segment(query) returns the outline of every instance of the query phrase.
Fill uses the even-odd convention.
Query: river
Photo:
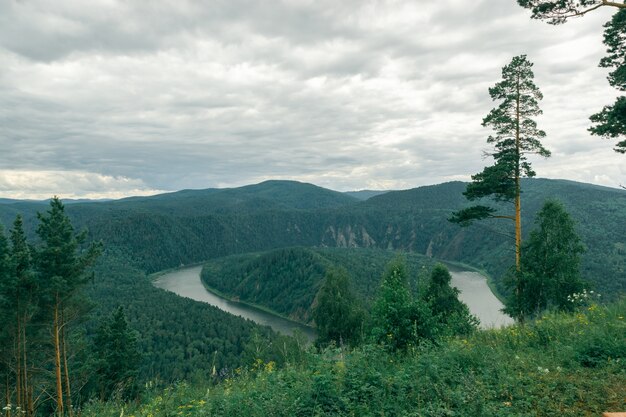
[[[511,318],[500,311],[504,307],[500,300],[496,297],[488,286],[486,277],[476,272],[465,270],[455,266],[447,265],[452,277],[452,286],[458,288],[460,292],[459,297],[468,307],[471,313],[478,317],[481,328],[496,328],[511,324],[514,322]]]
[[[251,320],[259,324],[269,326],[274,330],[280,333],[285,334],[292,335],[295,330],[299,330],[311,341],[315,340],[316,336],[316,332],[314,328],[289,320],[279,316],[240,302],[232,301],[221,297],[207,290],[204,286],[200,277],[202,266],[187,267],[163,274],[154,281],[155,286],[175,293],[180,296],[207,303],[216,307],[226,312]]]
[[[202,266],[194,266],[179,269],[159,276],[154,282],[155,286],[175,293],[180,296],[207,303],[227,312],[253,321],[259,324],[270,326],[276,331],[283,334],[292,334],[296,329],[302,332],[309,340],[313,340],[317,337],[314,328],[281,317],[246,304],[228,300],[208,291],[204,286],[200,277]],[[449,266],[452,277],[452,285],[460,290],[460,299],[467,304],[471,312],[479,318],[482,328],[500,327],[514,322],[508,317],[499,311],[504,306],[493,294],[487,284],[485,277],[476,272],[464,270],[453,266]]]

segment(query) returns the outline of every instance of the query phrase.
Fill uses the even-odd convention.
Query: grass
[[[145,417],[186,416],[409,416],[419,417],[470,416],[599,416],[603,411],[626,411],[626,319],[626,299],[609,306],[592,305],[572,314],[547,314],[535,322],[496,330],[480,331],[468,338],[449,339],[436,346],[421,346],[403,354],[393,354],[376,345],[366,345],[351,351],[332,348],[319,353],[310,352],[301,363],[288,365],[280,369],[260,358],[248,368],[238,368],[227,378],[216,384],[192,385],[180,383],[165,390],[146,392],[141,402],[125,404],[114,402],[89,404],[83,411],[84,416],[119,416],[123,407],[125,416]]]

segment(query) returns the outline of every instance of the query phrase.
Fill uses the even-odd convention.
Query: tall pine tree
[[[497,201],[513,202],[515,208],[513,214],[499,214],[493,206],[477,205],[463,209],[452,214],[450,221],[466,226],[477,220],[489,218],[500,218],[512,220],[515,224],[515,260],[516,270],[520,271],[522,235],[521,212],[521,178],[536,176],[527,158],[527,154],[538,154],[544,157],[550,157],[550,152],[544,148],[540,141],[547,134],[538,128],[532,117],[542,114],[537,102],[544,97],[534,82],[533,64],[523,54],[512,59],[511,63],[502,69],[502,80],[488,90],[492,99],[501,101],[499,106],[491,110],[481,124],[493,128],[496,134],[488,136],[487,143],[494,146],[491,155],[494,160],[494,165],[485,168],[482,172],[472,176],[472,180],[463,194],[471,201],[492,197]]]
[[[81,245],[85,242],[86,232],[76,234],[70,221],[64,211],[64,207],[61,201],[56,197],[50,201],[50,210],[45,214],[38,213],[39,223],[36,232],[41,240],[41,244],[36,253],[36,262],[39,285],[43,300],[43,306],[49,314],[51,324],[52,344],[54,348],[54,360],[55,392],[54,397],[57,415],[61,416],[65,415],[65,402],[69,402],[67,409],[70,416],[72,415],[70,381],[66,355],[67,347],[63,338],[66,322],[64,313],[82,286],[86,283],[89,278],[86,274],[86,269],[93,264],[100,251],[100,245],[92,244],[86,249],[82,250]],[[65,390],[63,386],[63,367],[65,371]]]

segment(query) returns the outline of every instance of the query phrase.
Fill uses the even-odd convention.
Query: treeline
[[[455,182],[378,195],[364,202],[332,200],[320,208],[306,198],[329,198],[323,189],[315,188],[326,197],[297,191],[302,187],[306,192],[310,188],[303,184],[274,181],[270,187],[260,185],[228,190],[187,191],[159,196],[104,203],[72,204],[67,211],[77,227],[87,227],[94,239],[103,240],[109,248],[117,247],[130,256],[142,270],[150,272],[229,255],[293,246],[368,247],[409,251],[444,259],[463,262],[485,270],[494,277],[498,290],[502,295],[508,291],[502,278],[510,264],[512,226],[495,220],[482,222],[467,229],[461,229],[447,221],[452,212],[467,205],[462,194],[467,184]],[[609,298],[626,290],[626,240],[618,225],[626,223],[626,203],[620,190],[558,180],[524,179],[522,183],[524,203],[522,222],[530,225],[547,197],[558,199],[573,218],[586,251],[582,264],[583,275],[591,282],[595,289]],[[35,210],[41,210],[41,204],[0,204],[0,220],[9,225],[18,210],[24,211],[26,232],[33,232],[36,225]],[[530,228],[523,229],[523,237],[527,238]],[[304,199],[296,208],[296,197]],[[294,192],[294,198],[284,197]]]

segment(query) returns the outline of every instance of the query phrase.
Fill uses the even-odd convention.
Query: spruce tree
[[[65,391],[63,387],[62,374],[62,357],[66,360],[66,347],[63,336],[65,328],[65,321],[64,312],[81,287],[85,284],[90,277],[86,275],[87,268],[93,264],[100,251],[100,245],[92,244],[85,250],[80,249],[86,238],[86,232],[76,234],[70,221],[64,211],[64,207],[61,201],[56,197],[50,201],[50,208],[46,214],[38,213],[39,223],[36,232],[41,240],[41,245],[35,254],[40,292],[42,297],[43,305],[47,312],[51,326],[52,342],[54,349],[54,371],[56,388],[53,397],[56,404],[56,413],[60,416],[65,415],[64,390],[67,401],[71,401],[67,363],[65,363]],[[68,404],[68,413],[72,414],[71,404]]]
[[[324,282],[318,293],[316,306],[313,311],[313,317],[315,321],[318,333],[318,343],[327,344],[334,341],[338,345],[345,343],[352,345],[357,344],[361,333],[362,314],[357,301],[351,292],[349,286],[349,277],[347,271],[343,268],[328,270],[325,276]]]
[[[98,392],[101,399],[107,399],[113,395],[123,398],[131,398],[137,389],[136,382],[141,357],[139,351],[137,334],[129,327],[123,307],[118,307],[111,317],[101,324],[95,337],[93,350],[97,359],[95,373],[97,380]]]
[[[539,141],[547,135],[540,129],[532,118],[542,113],[537,102],[544,97],[534,82],[533,65],[523,54],[512,59],[511,63],[502,69],[502,80],[488,90],[492,100],[499,100],[500,104],[485,117],[482,124],[492,128],[496,134],[488,136],[487,143],[493,146],[492,156],[494,160],[494,165],[486,167],[482,172],[472,176],[472,180],[463,194],[471,201],[492,197],[497,201],[514,202],[514,213],[500,214],[493,206],[477,205],[463,209],[452,214],[450,221],[466,226],[477,220],[492,218],[500,218],[512,220],[515,224],[515,259],[516,271],[520,270],[522,235],[521,212],[521,178],[536,176],[527,158],[527,154],[537,154],[547,158],[551,154]]]
[[[437,264],[433,269],[428,286],[424,292],[423,297],[430,309],[434,320],[437,324],[439,328],[439,333],[453,335],[466,335],[472,332],[477,328],[479,321],[476,317],[471,314],[466,304],[459,300],[459,290],[451,286],[451,276],[447,268],[441,264]]]
[[[525,244],[522,261],[522,273],[518,291],[512,294],[508,300],[505,312],[513,317],[522,320],[526,317],[532,317],[544,310],[550,308],[561,310],[570,310],[574,307],[568,300],[568,296],[581,291],[584,287],[580,271],[581,254],[584,252],[584,248],[575,230],[574,222],[560,202],[552,200],[546,202],[536,217],[536,227]]]
[[[11,323],[13,314],[10,308],[11,299],[10,295],[12,283],[9,246],[2,224],[0,224],[0,321],[7,324]],[[11,347],[13,339],[13,333],[10,326],[3,324],[0,328],[0,383],[3,389],[1,394],[3,398],[0,404],[4,403],[3,407],[12,404],[11,388],[12,370],[13,365],[11,359],[13,356]]]
[[[408,276],[405,263],[399,258],[390,263],[383,277],[379,293],[374,305],[372,316],[373,325],[372,332],[375,341],[382,344],[392,351],[399,350],[405,350],[409,347],[417,345],[423,339],[433,340],[437,332],[435,328],[431,313],[426,303],[419,299],[414,301],[409,289]]]

